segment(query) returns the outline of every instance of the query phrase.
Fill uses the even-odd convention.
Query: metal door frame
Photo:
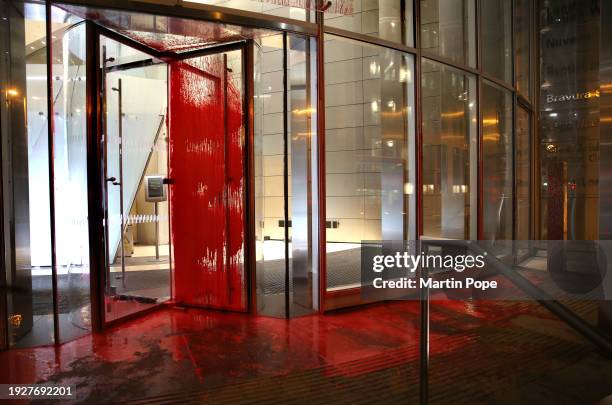
[[[255,264],[254,218],[253,139],[253,84],[252,71],[253,53],[250,47],[253,41],[242,41],[222,44],[172,55],[164,51],[158,51],[113,31],[87,20],[87,114],[87,148],[88,180],[89,184],[88,201],[90,249],[90,263],[92,326],[93,331],[100,331],[106,327],[138,317],[172,302],[173,298],[166,302],[154,305],[147,309],[109,321],[105,317],[105,293],[107,261],[105,229],[104,224],[107,197],[106,192],[105,158],[102,120],[104,113],[103,74],[101,66],[100,54],[101,50],[100,35],[147,54],[156,59],[168,62],[238,50],[242,52],[243,121],[245,145],[243,153],[244,165],[243,171],[245,180],[244,207],[245,257],[244,264],[245,272],[246,312],[253,312],[256,307],[256,296],[253,292]],[[170,259],[170,288],[173,295],[173,265]],[[169,214],[170,233],[172,228],[172,218]]]

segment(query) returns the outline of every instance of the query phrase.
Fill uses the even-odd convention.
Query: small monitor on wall
[[[148,202],[157,202],[166,201],[167,197],[166,188],[163,181],[165,177],[158,175],[154,175],[152,176],[145,176],[145,200]]]

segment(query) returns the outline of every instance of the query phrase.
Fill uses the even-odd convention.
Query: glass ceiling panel
[[[179,53],[211,46],[222,43],[233,42],[263,37],[277,33],[273,31],[216,22],[203,21],[177,17],[163,16],[134,12],[130,12],[106,9],[100,9],[81,6],[61,5],[62,8],[85,19],[89,19],[97,24],[114,31],[157,51]]]

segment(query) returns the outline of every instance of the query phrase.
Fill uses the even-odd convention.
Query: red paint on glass
[[[244,190],[242,104],[241,90],[233,84],[231,70],[224,76],[223,55],[212,55],[170,63],[169,131],[170,137],[170,176],[174,181],[170,195],[174,265],[174,297],[177,302],[190,305],[246,311],[246,281],[244,271],[244,211],[243,196]]]

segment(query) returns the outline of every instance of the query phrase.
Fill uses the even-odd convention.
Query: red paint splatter
[[[241,90],[233,86],[231,70],[224,73],[223,55],[218,54],[170,63],[169,133],[170,137],[170,175],[174,182],[170,194],[172,222],[172,239],[174,251],[174,292],[176,302],[185,304],[242,311],[246,311],[246,282],[244,270],[244,174],[243,119]]]

